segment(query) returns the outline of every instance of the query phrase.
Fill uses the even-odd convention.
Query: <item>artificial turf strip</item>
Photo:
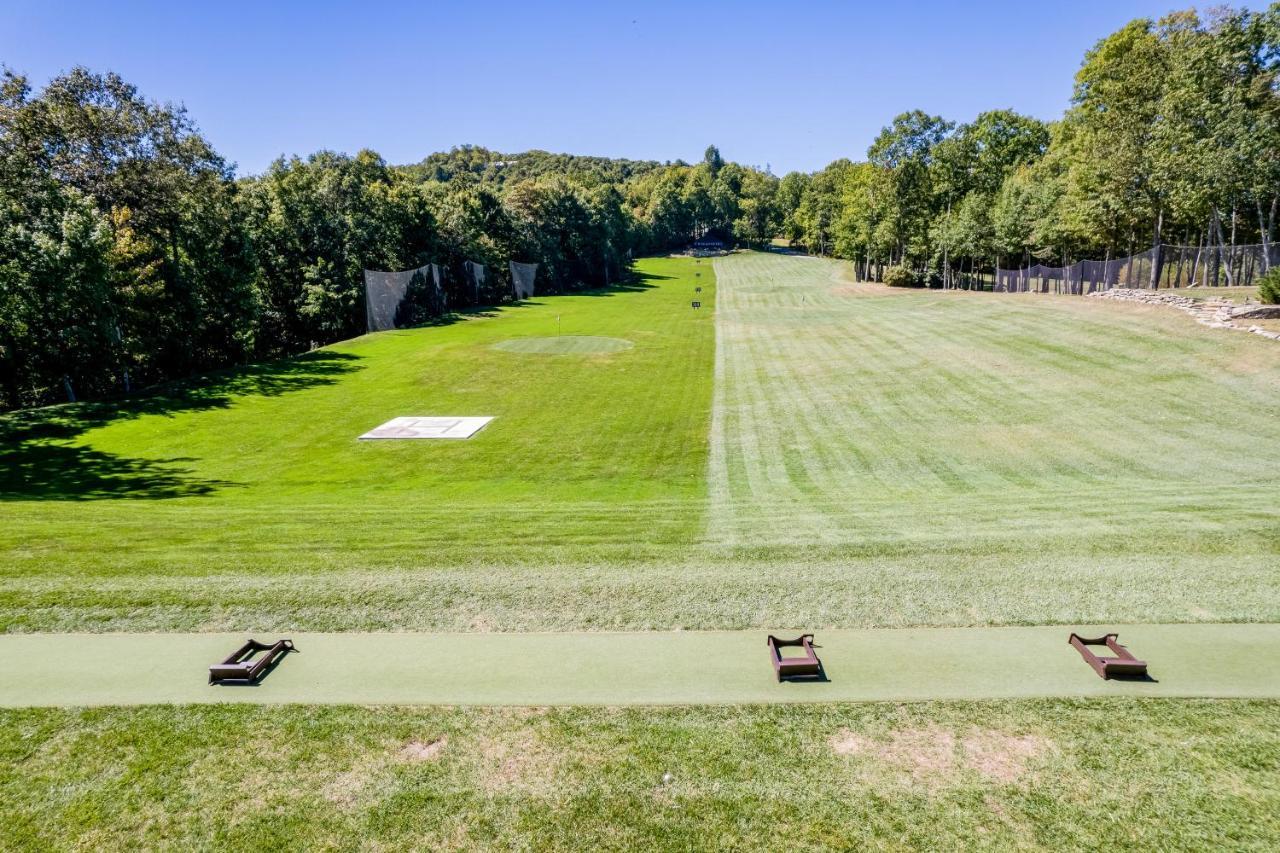
[[[299,653],[289,656],[257,686],[207,686],[207,668],[241,643],[244,635],[10,635],[0,637],[0,704],[9,707],[234,702],[330,704],[553,705],[632,705],[1015,698],[1078,696],[1215,697],[1280,698],[1280,625],[1132,625],[1119,627],[1121,641],[1150,663],[1151,681],[1102,681],[1067,643],[1068,628],[1058,626],[956,629],[828,630],[818,633],[818,648],[829,682],[777,684],[770,666],[764,635],[758,632],[673,632],[538,634],[293,634]],[[1084,635],[1104,633],[1104,628],[1081,628]]]
[[[427,850],[904,850],[1277,850],[1280,840],[1280,701],[1094,698],[1090,699],[665,708],[484,708],[173,706],[124,708],[0,710],[0,846],[15,850]]]

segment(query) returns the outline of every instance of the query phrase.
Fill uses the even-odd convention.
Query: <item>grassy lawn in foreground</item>
[[[12,848],[424,849],[829,849],[833,848],[1276,849],[1280,841],[1280,704],[1264,701],[1101,700],[652,709],[535,709],[279,708],[269,713],[233,706],[0,712],[0,823]]]

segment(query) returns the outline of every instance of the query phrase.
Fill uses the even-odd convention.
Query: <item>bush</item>
[[[1272,267],[1259,281],[1258,293],[1260,301],[1265,304],[1280,304],[1280,267]]]
[[[883,280],[886,285],[893,287],[914,287],[919,285],[919,281],[915,273],[906,267],[902,266],[891,266],[884,271]]]

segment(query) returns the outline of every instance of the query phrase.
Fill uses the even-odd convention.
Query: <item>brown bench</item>
[[[213,684],[228,681],[255,683],[271,666],[295,649],[291,639],[283,639],[271,644],[262,643],[250,638],[222,662],[209,667],[209,683]]]
[[[1109,633],[1099,638],[1089,639],[1072,632],[1069,638],[1069,644],[1075,648],[1086,662],[1105,680],[1116,676],[1125,677],[1141,677],[1147,675],[1147,662],[1138,659],[1123,646],[1118,643],[1118,633]],[[1092,651],[1091,646],[1105,646],[1116,656],[1112,657],[1099,656]]]
[[[813,634],[805,634],[794,640],[783,640],[769,634],[767,641],[770,651],[770,659],[778,681],[795,677],[821,679],[824,674],[821,662],[816,655],[812,646]],[[804,651],[804,655],[795,657],[783,657],[780,650],[789,647],[801,647]]]

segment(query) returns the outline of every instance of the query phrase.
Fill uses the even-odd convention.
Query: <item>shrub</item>
[[[1272,267],[1259,281],[1258,292],[1260,301],[1265,304],[1280,304],[1280,267]]]
[[[913,287],[918,286],[919,282],[915,273],[906,267],[902,266],[891,266],[884,271],[883,280],[886,285],[893,287]]]

